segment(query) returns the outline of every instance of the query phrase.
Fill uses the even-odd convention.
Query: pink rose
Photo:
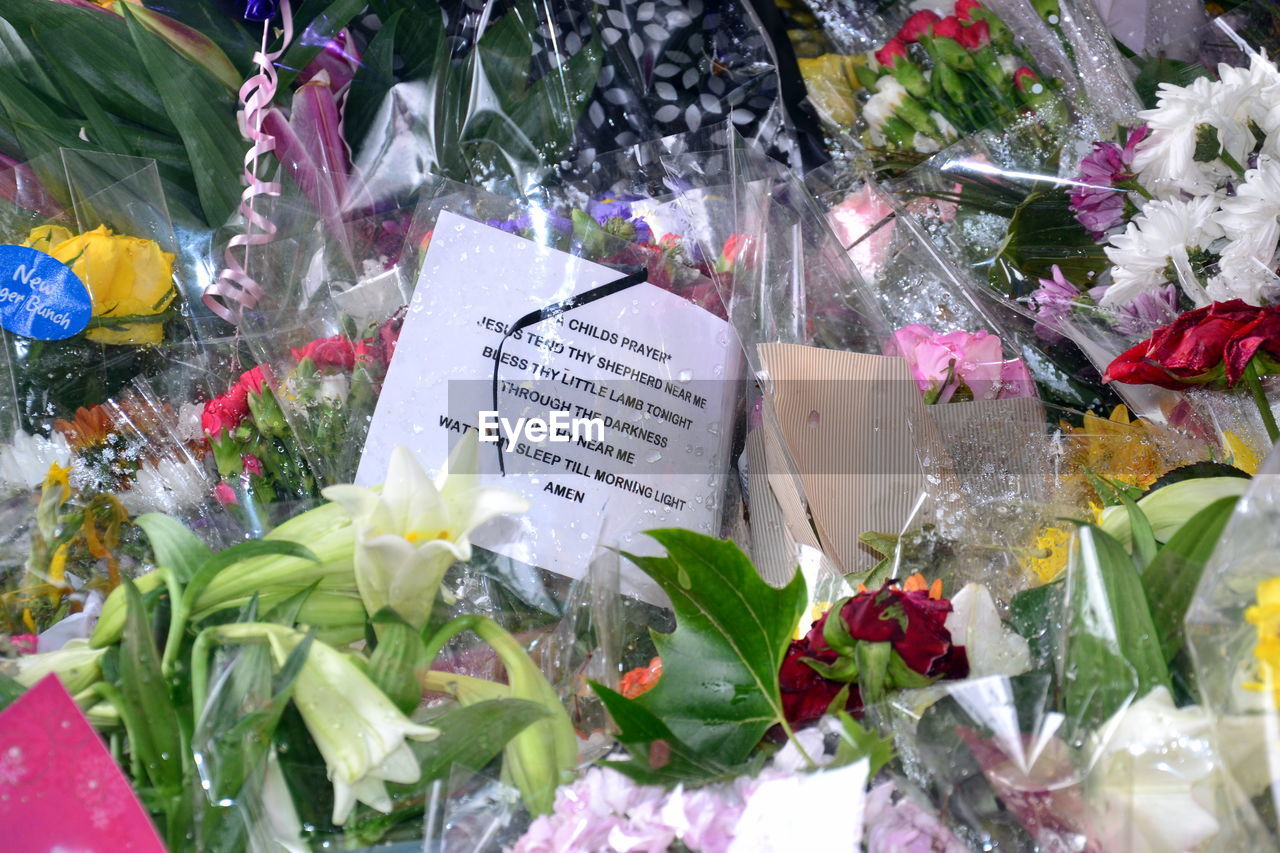
[[[974,334],[962,330],[939,335],[921,324],[911,324],[895,332],[889,349],[906,359],[918,387],[930,403],[950,402],[961,388],[967,389],[972,399],[981,400],[1034,395],[1034,387],[1026,367],[1019,359],[1005,361],[1000,339],[982,329]]]

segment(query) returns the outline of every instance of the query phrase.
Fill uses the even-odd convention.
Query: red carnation
[[[1015,86],[1021,91],[1027,91],[1028,88],[1039,82],[1038,76],[1029,67],[1023,66],[1014,71],[1013,79]]]
[[[883,48],[875,52],[875,59],[882,66],[888,68],[892,68],[898,60],[907,58],[907,51],[906,44],[900,38],[896,37],[885,44]]]
[[[978,10],[982,9],[981,4],[975,0],[958,0],[955,6],[955,15],[962,21],[971,23],[974,19],[972,14],[974,10]]]
[[[1272,312],[1236,300],[1216,303],[1182,314],[1172,323],[1157,329],[1150,338],[1125,352],[1108,366],[1103,382],[1117,381],[1127,384],[1152,384],[1172,390],[1182,390],[1215,382],[1225,374],[1228,385],[1233,384],[1239,379],[1250,359],[1261,349],[1266,349],[1269,331],[1275,332],[1275,323],[1259,323]]]
[[[317,339],[310,342],[301,350],[293,349],[292,354],[299,362],[308,358],[320,369],[331,369],[349,371],[353,369],[355,360],[355,348],[349,340],[341,336],[336,336],[328,338]]]
[[[961,28],[958,40],[962,46],[971,51],[979,50],[990,43],[990,30],[986,21],[980,21]]]
[[[231,431],[238,427],[249,414],[247,399],[247,390],[237,382],[227,393],[214,398],[206,403],[202,415],[202,428],[205,434],[213,438],[219,438],[224,431]]]
[[[910,15],[895,37],[906,43],[916,43],[922,35],[928,35],[936,24],[941,20],[937,14],[928,10],[923,10]]]
[[[962,41],[962,24],[956,16],[952,15],[941,19],[934,24],[932,28],[931,34],[935,37],[949,38],[958,42]]]
[[[264,365],[258,365],[242,374],[238,382],[246,391],[261,395],[267,379],[267,373]]]

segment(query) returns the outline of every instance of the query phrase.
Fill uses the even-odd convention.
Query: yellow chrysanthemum
[[[1258,450],[1229,430],[1224,430],[1222,435],[1224,447],[1229,455],[1228,461],[1233,465],[1251,475],[1256,474],[1261,462],[1261,455]]]
[[[1057,578],[1066,567],[1069,555],[1070,535],[1066,528],[1059,526],[1044,528],[1037,537],[1029,566],[1030,570],[1042,584],[1047,584]]]
[[[1258,681],[1245,683],[1246,689],[1271,692],[1273,704],[1280,710],[1280,576],[1259,583],[1256,590],[1257,603],[1247,608],[1244,615],[1247,622],[1255,626],[1258,635],[1253,655],[1257,662]]]

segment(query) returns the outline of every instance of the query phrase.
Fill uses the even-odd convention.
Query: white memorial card
[[[675,526],[715,535],[719,528],[742,352],[729,322],[647,281],[570,308],[564,305],[627,274],[445,211],[438,219],[369,433],[357,480],[366,486],[382,482],[393,447],[408,446],[428,471],[438,472],[455,442],[471,428],[480,431],[481,472],[485,482],[513,489],[526,497],[532,508],[522,517],[494,521],[477,530],[471,541],[497,553],[570,577],[582,577],[599,541],[639,553],[661,553],[642,531]],[[623,590],[652,599],[655,588],[635,567],[623,566]],[[521,317],[539,311],[555,314],[506,336]],[[496,408],[493,400],[495,361],[499,349]]]

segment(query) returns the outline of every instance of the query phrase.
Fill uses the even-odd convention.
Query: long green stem
[[[1270,441],[1273,446],[1280,439],[1280,431],[1262,385],[1255,361],[1251,360],[1245,369],[1244,378],[1261,416]]]

